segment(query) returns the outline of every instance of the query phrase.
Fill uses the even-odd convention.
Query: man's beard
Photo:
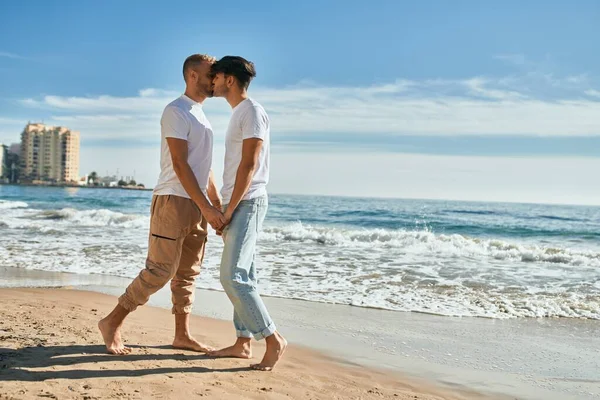
[[[204,85],[198,85],[197,87],[198,93],[203,95],[207,97],[213,97],[214,93],[212,86]]]

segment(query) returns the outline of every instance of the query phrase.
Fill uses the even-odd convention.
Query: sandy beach
[[[292,344],[285,358],[275,372],[267,373],[249,370],[247,360],[227,359],[213,359],[202,354],[174,349],[169,346],[172,339],[172,316],[168,310],[145,306],[130,316],[124,329],[125,341],[134,348],[129,356],[112,356],[105,353],[95,324],[115,304],[115,297],[92,292],[64,289],[0,288],[0,301],[3,305],[0,314],[0,399],[52,398],[56,399],[153,398],[179,399],[200,397],[240,399],[244,398],[259,399],[297,398],[308,399],[477,399],[491,398],[464,391],[441,389],[427,383],[395,374],[343,363],[310,350]],[[228,322],[193,315],[192,321],[193,331],[197,338],[214,346],[225,346],[232,338],[232,328]],[[263,351],[261,343],[255,345],[255,359]]]
[[[517,319],[453,318],[415,313],[405,313],[270,297],[264,299],[277,321],[280,329],[293,346],[280,366],[271,376],[248,370],[249,362],[240,360],[213,360],[200,354],[169,349],[173,333],[169,288],[164,288],[152,296],[147,306],[132,314],[126,322],[124,333],[126,342],[134,346],[134,355],[124,358],[106,356],[95,326],[98,319],[110,310],[129,279],[106,275],[52,272],[0,266],[0,398],[36,398],[49,392],[60,398],[104,398],[120,393],[131,393],[131,398],[174,397],[184,389],[166,375],[176,376],[202,388],[198,393],[220,398],[407,398],[557,400],[597,400],[600,389],[597,372],[600,368],[600,326],[596,321],[564,319]],[[230,320],[232,307],[224,292],[198,289],[192,320],[192,331],[199,339],[215,346],[227,345],[234,335]],[[260,345],[255,347],[254,362],[262,356]]]

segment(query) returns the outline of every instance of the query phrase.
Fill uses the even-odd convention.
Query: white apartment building
[[[79,159],[80,137],[79,132],[69,130],[68,128],[48,126],[40,123],[28,123],[21,135],[21,179],[32,181],[36,180],[60,182],[77,182],[79,178]]]

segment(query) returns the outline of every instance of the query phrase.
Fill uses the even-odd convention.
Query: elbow
[[[180,159],[174,159],[176,158],[172,159],[173,168],[176,173],[178,173],[182,171],[184,169],[186,162]]]
[[[255,170],[257,165],[256,166],[257,163],[253,161],[251,162],[244,162],[240,164],[240,168],[242,171],[251,174],[249,173],[254,173]]]

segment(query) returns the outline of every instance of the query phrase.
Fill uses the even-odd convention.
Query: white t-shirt
[[[226,147],[223,180],[223,186],[221,193],[223,200],[223,204],[229,203],[234,189],[237,171],[242,158],[243,139],[257,138],[262,139],[263,142],[249,190],[242,200],[248,200],[267,194],[266,187],[269,180],[270,146],[270,122],[267,114],[263,107],[251,98],[247,98],[234,108],[228,127],[225,140]]]
[[[203,111],[202,106],[185,95],[183,95],[165,107],[161,120],[161,157],[160,161],[161,169],[158,182],[153,191],[154,195],[174,195],[187,198],[191,198],[182,185],[173,168],[171,155],[166,138],[168,137],[186,140],[188,147],[188,162],[202,191],[206,195],[210,170],[212,162],[213,144],[213,133],[212,128]]]

